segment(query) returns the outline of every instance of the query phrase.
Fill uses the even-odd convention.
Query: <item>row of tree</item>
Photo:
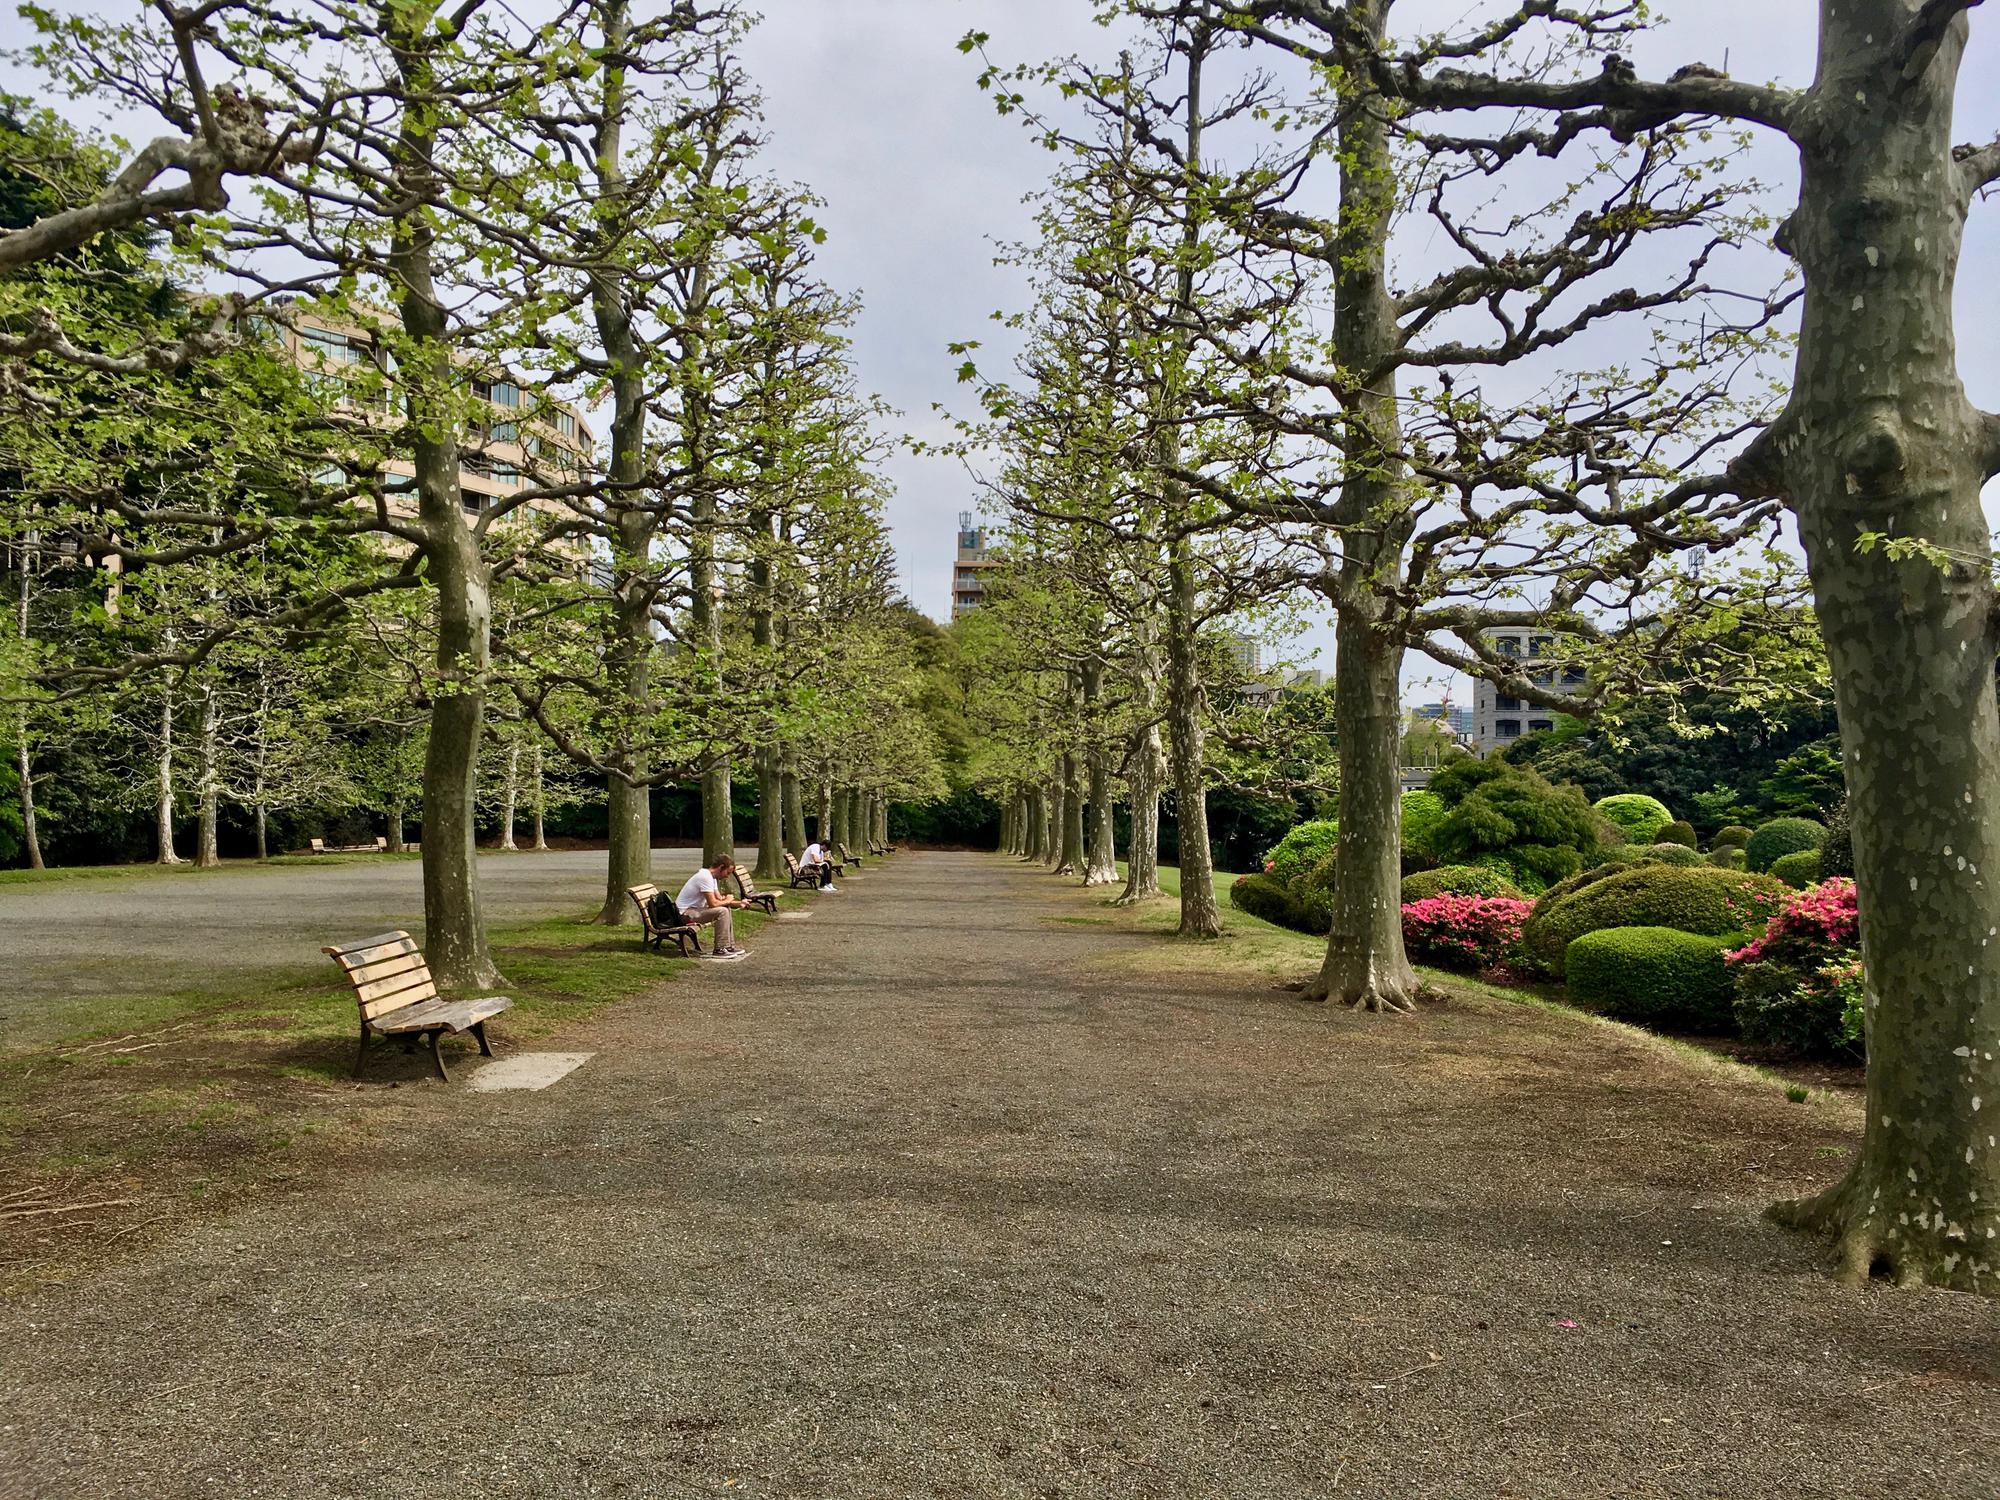
[[[1375,1010],[1408,1009],[1417,988],[1398,922],[1401,685],[1411,649],[1548,709],[1612,712],[1665,683],[1652,706],[1671,723],[1695,708],[1769,720],[1821,646],[1837,705],[1869,983],[1869,1118],[1863,1151],[1842,1183],[1783,1214],[1835,1238],[1846,1270],[1994,1290],[2000,1159],[1979,1112],[1999,1084],[2000,958],[1988,936],[2000,918],[2000,726],[1995,710],[1996,602],[1980,489],[2000,468],[2000,421],[1967,403],[1954,362],[1951,293],[1965,211],[2000,174],[2000,145],[1959,146],[1949,134],[1967,0],[1825,0],[1818,79],[1806,90],[1740,83],[1699,62],[1649,82],[1623,56],[1645,18],[1626,3],[1492,3],[1445,28],[1397,30],[1391,0],[1133,0],[1121,8],[1134,45],[1113,64],[987,65],[979,80],[1063,161],[1047,197],[1018,377],[987,378],[964,346],[986,413],[965,435],[1008,522],[1014,581],[1000,592],[1020,707],[995,723],[988,783],[1008,808],[1007,845],[1106,880],[1111,776],[1121,776],[1135,834],[1126,896],[1145,897],[1159,787],[1170,785],[1181,830],[1181,932],[1208,937],[1219,928],[1201,809],[1216,772],[1205,635],[1244,610],[1311,595],[1335,615],[1339,839],[1331,937],[1312,995]],[[1780,217],[1743,153],[1765,131],[1798,149],[1800,199]],[[1544,632],[1589,680],[1579,695],[1496,644],[1521,628]]]
[[[58,89],[152,111],[163,134],[124,163],[51,115],[9,101],[0,169],[7,197],[0,247],[0,528],[16,608],[3,662],[20,841],[34,859],[44,808],[72,815],[114,784],[156,813],[160,856],[171,859],[177,799],[199,806],[198,859],[215,857],[218,810],[376,805],[400,845],[406,808],[420,817],[428,960],[446,986],[493,983],[474,856],[477,823],[574,785],[603,788],[611,852],[603,918],[628,920],[625,886],[649,879],[653,790],[698,781],[708,852],[732,848],[734,783],[747,769],[757,782],[759,875],[777,877],[808,816],[854,844],[883,834],[887,798],[937,789],[930,734],[914,708],[920,629],[894,595],[875,405],[856,389],[845,346],[856,304],[815,276],[813,197],[760,168],[758,101],[735,58],[747,18],[730,2],[644,11],[619,0],[587,0],[542,23],[494,7],[325,3],[284,9],[230,0],[112,23],[38,13],[34,56]],[[601,412],[606,433],[593,444],[578,410]]]

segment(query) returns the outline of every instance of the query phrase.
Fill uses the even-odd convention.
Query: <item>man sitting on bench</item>
[[[833,874],[829,855],[823,843],[815,839],[806,848],[800,858],[800,866],[802,870],[817,877],[819,889],[837,892],[837,888],[832,884]]]
[[[706,868],[697,870],[682,887],[675,902],[688,922],[697,925],[713,923],[716,927],[710,959],[732,961],[748,957],[747,951],[734,944],[733,910],[749,906],[748,902],[722,893],[720,882],[734,870],[734,860],[724,856]]]

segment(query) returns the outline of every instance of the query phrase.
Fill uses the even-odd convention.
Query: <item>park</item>
[[[0,1496],[398,1496],[1981,1497],[2000,1490],[2000,617],[1987,503],[2000,472],[2000,366],[1993,353],[2000,34],[1973,0],[1668,0],[1063,0],[492,7],[212,0],[101,14],[70,2],[19,10],[0,72]]]

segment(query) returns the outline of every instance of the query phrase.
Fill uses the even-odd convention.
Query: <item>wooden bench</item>
[[[328,846],[323,839],[315,838],[309,840],[309,849],[311,853],[318,854],[337,852],[388,852],[388,843],[385,836],[377,836],[372,844],[347,846]],[[415,849],[417,845],[408,845],[407,849]]]
[[[758,892],[752,880],[739,865],[733,872],[738,894],[747,903],[767,913],[775,915],[778,898],[778,892]]]
[[[801,887],[816,889],[821,885],[821,879],[818,873],[801,865],[795,856],[787,851],[785,858],[791,886],[795,888]],[[836,861],[829,861],[828,868],[836,874],[844,873],[844,867]]]
[[[895,853],[897,846],[878,842],[871,838],[866,845],[869,853],[880,856],[885,856]]]
[[[853,864],[859,867],[863,862],[862,856],[855,855],[845,844],[832,845],[833,851],[838,853],[842,861]]]
[[[511,1008],[512,1000],[501,996],[451,1001],[440,996],[421,952],[408,932],[398,930],[321,950],[336,961],[354,987],[360,1014],[360,1036],[353,1074],[361,1076],[371,1030],[384,1037],[404,1036],[411,1051],[418,1036],[426,1040],[438,1078],[449,1081],[438,1043],[441,1034],[469,1032],[477,1039],[481,1056],[493,1056],[484,1025],[486,1020]]]
[[[646,883],[627,887],[627,893],[639,910],[643,931],[642,947],[661,948],[667,940],[675,941],[679,952],[685,957],[699,957],[702,951],[697,928],[685,920],[677,906],[669,905],[675,918],[673,922],[663,925],[656,922],[652,910],[653,898],[660,893],[657,884]]]

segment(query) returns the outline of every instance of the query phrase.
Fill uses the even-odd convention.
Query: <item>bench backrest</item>
[[[798,859],[788,851],[783,854],[789,873],[797,874],[801,869]]]
[[[669,902],[668,909],[673,915],[664,923],[655,920],[652,907],[653,898],[660,893],[657,884],[647,883],[626,888],[627,892],[639,909],[643,926],[648,933],[685,927],[689,925],[675,903]]]
[[[750,878],[739,865],[733,872],[733,877],[740,897],[745,900],[752,899],[756,893],[754,885]]]
[[[319,838],[314,838],[309,840],[309,847],[312,852],[325,852],[325,844],[323,839]]]
[[[409,932],[397,930],[342,945],[326,945],[322,951],[336,960],[354,987],[362,1019],[370,1022],[382,1015],[437,996],[437,990],[424,957]]]

